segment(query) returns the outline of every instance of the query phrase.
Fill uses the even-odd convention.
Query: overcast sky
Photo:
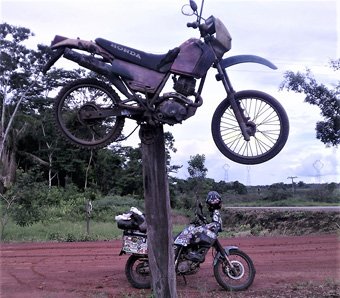
[[[238,164],[229,160],[220,153],[213,142],[210,129],[213,112],[226,95],[220,83],[214,79],[214,69],[210,70],[202,96],[205,104],[197,110],[196,115],[179,125],[164,127],[165,131],[171,131],[175,139],[175,146],[178,150],[172,157],[172,164],[184,165],[177,176],[184,178],[188,177],[187,162],[193,154],[205,154],[208,171],[207,176],[216,180],[238,181],[247,185],[266,185],[279,182],[290,183],[289,177],[296,176],[295,181],[314,182],[340,182],[339,150],[335,148],[326,148],[315,136],[315,124],[322,119],[318,109],[304,102],[304,95],[278,90],[283,78],[283,73],[288,70],[298,71],[310,68],[319,82],[331,87],[339,78],[339,72],[335,72],[328,67],[329,60],[340,58],[340,1],[250,1],[206,0],[203,15],[207,17],[212,14],[222,20],[233,37],[232,48],[224,57],[242,54],[251,54],[265,57],[278,66],[279,70],[272,70],[261,65],[249,64],[238,65],[227,69],[234,87],[237,91],[249,89],[261,90],[270,94],[278,99],[287,111],[290,121],[290,136],[284,149],[273,159],[263,164],[248,166]],[[49,45],[55,34],[88,40],[102,37],[130,47],[152,53],[165,53],[191,37],[199,37],[197,31],[186,27],[186,23],[195,20],[181,14],[181,7],[189,0],[98,0],[94,1],[62,0],[1,0],[1,21],[31,29],[36,34],[29,42],[29,47],[34,48],[40,43]],[[139,141],[138,132],[122,145],[137,145]],[[126,126],[123,133],[128,134],[135,125],[131,120]],[[56,67],[63,67],[62,62],[57,62]]]

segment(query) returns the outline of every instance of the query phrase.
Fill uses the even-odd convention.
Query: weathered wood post
[[[172,298],[177,297],[176,284],[176,278],[174,266],[174,259],[172,233],[172,228],[170,212],[170,202],[169,189],[166,165],[166,160],[164,136],[163,126],[158,126],[142,125],[140,131],[140,136],[142,144],[143,180],[144,186],[145,206],[145,210],[148,238],[148,253],[149,263],[151,271],[153,292],[156,297],[167,297]]]

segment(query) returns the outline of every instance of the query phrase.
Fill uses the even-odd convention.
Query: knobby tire
[[[220,103],[214,113],[211,126],[213,139],[217,147],[223,155],[235,162],[248,165],[264,163],[277,155],[283,148],[288,138],[289,132],[289,122],[287,114],[281,104],[273,97],[263,92],[251,90],[237,92],[234,94],[235,100],[243,111],[245,117],[249,119],[248,125],[254,130],[254,135],[250,137],[250,141],[245,141],[233,110],[232,109],[228,97]]]
[[[147,257],[138,256],[134,255],[131,255],[127,261],[125,268],[125,274],[128,280],[135,288],[142,289],[146,289],[151,287],[151,278],[150,272],[149,270],[149,274],[146,274],[140,273],[138,267],[140,263],[143,266],[144,261],[148,263]]]
[[[242,251],[237,249],[233,249],[229,251],[230,255],[228,257],[231,262],[238,268],[243,266],[244,270],[242,275],[238,276],[233,276],[232,272],[228,269],[223,258],[219,259],[214,267],[214,275],[218,283],[225,289],[231,291],[239,291],[247,289],[253,282],[256,273],[254,265],[252,261],[248,255]],[[242,266],[238,265],[242,263]]]
[[[121,116],[111,116],[104,119],[92,120],[82,119],[80,116],[82,111],[87,112],[113,109],[120,101],[118,94],[108,85],[96,79],[88,78],[83,79],[78,79],[67,84],[61,89],[54,102],[54,113],[55,125],[60,135],[70,144],[83,149],[100,149],[105,147],[117,139],[121,134],[124,124],[125,118]]]

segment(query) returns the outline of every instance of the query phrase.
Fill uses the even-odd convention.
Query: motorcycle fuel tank
[[[198,79],[203,77],[211,66],[215,59],[214,53],[212,51],[205,43],[198,39],[192,38],[183,43],[180,47],[180,51],[177,57],[171,67],[171,72],[175,73],[194,77]]]

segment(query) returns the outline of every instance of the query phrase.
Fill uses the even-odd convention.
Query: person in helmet
[[[222,206],[222,200],[220,195],[215,191],[210,191],[207,196],[206,200],[206,204],[209,211],[210,211],[210,215],[212,219],[212,222],[216,223],[216,224],[218,228],[218,232],[221,232],[222,230],[222,221],[219,210]]]

